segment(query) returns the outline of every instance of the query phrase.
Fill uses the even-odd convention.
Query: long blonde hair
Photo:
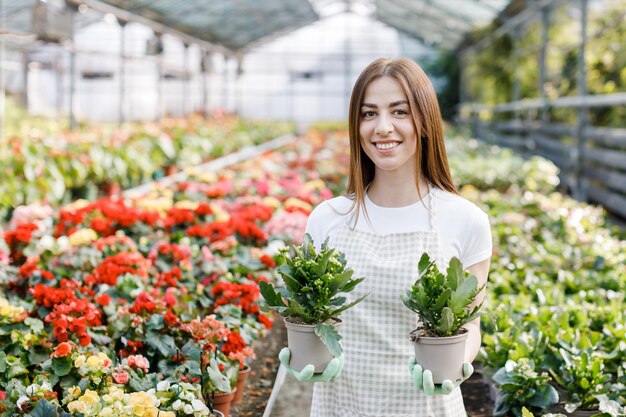
[[[365,153],[361,145],[360,135],[361,109],[366,89],[372,81],[386,76],[395,79],[401,86],[408,100],[415,131],[417,136],[415,174],[416,184],[420,198],[419,180],[422,175],[429,184],[458,195],[456,187],[452,181],[444,141],[442,119],[435,91],[430,80],[421,68],[414,62],[406,58],[390,59],[380,58],[369,64],[359,76],[353,88],[350,101],[349,114],[350,160],[349,180],[347,190],[348,197],[354,200],[353,209],[356,205],[356,216],[355,225],[364,202],[366,190],[374,179],[375,169],[374,163]]]

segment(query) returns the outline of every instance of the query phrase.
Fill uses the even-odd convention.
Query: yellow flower
[[[91,356],[87,359],[86,364],[88,369],[93,372],[98,371],[101,367],[103,362],[99,356],[93,355],[95,356]]]
[[[292,207],[297,207],[307,209],[305,210],[310,211],[312,210],[312,206],[308,203],[296,198],[291,197],[286,200],[285,204],[285,208]]]
[[[200,203],[196,202],[188,200],[183,200],[176,202],[173,206],[180,209],[183,209],[194,210],[198,208],[199,204]]]
[[[76,368],[81,367],[86,361],[86,357],[83,355],[81,355],[76,358],[74,364]]]
[[[97,233],[93,230],[89,228],[85,228],[77,231],[69,236],[69,241],[71,246],[79,246],[90,243],[90,242],[94,241],[98,238]]]
[[[279,208],[281,206],[281,202],[277,198],[268,196],[269,197],[264,197],[262,201],[264,205],[270,206],[271,207],[275,209]]]
[[[101,400],[100,399],[96,391],[90,390],[86,390],[85,394],[80,397],[79,400],[80,401],[88,405],[88,406],[92,406],[99,402]]]
[[[158,415],[160,417],[176,417],[176,414],[174,412],[170,411],[160,411]]]
[[[151,210],[155,211],[164,212],[169,209],[173,206],[172,198],[168,197],[159,197],[155,198],[140,198],[135,201],[135,206],[147,210]]]
[[[23,307],[11,305],[6,299],[0,297],[0,316],[10,318],[13,322],[22,315],[24,311]]]
[[[69,204],[64,207],[64,210],[70,211],[82,209],[90,204],[88,200],[83,199],[79,199]]]
[[[114,401],[120,401],[124,398],[124,394],[123,390],[115,386],[114,386],[110,389],[109,394],[113,400]]]
[[[216,205],[211,205],[211,208],[214,214],[216,221],[221,222],[228,222],[230,219],[230,215],[224,210],[220,207]]]
[[[319,180],[312,180],[305,183],[303,187],[305,191],[318,190],[322,190],[326,187],[324,181],[317,179]]]
[[[99,417],[111,417],[115,416],[113,408],[109,407],[104,407],[99,413]]]
[[[68,389],[68,393],[73,397],[78,397],[81,393],[81,388],[77,386],[74,386]]]
[[[68,404],[68,411],[73,414],[78,413],[86,414],[88,410],[89,410],[87,406],[84,402],[78,400],[74,401],[73,401]]]

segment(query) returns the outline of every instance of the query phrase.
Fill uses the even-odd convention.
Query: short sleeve
[[[461,256],[462,263],[465,267],[469,267],[486,259],[492,255],[492,238],[490,225],[488,217],[483,211],[477,207],[473,213],[472,217],[463,239],[464,244]]]

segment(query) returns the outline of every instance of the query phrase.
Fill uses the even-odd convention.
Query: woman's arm
[[[468,329],[469,333],[466,345],[465,362],[473,362],[480,349],[481,345],[480,318],[473,321],[463,326]],[[486,284],[488,276],[490,264],[490,258],[488,258],[467,268],[468,271],[478,279],[478,288]],[[478,295],[470,307],[474,307],[482,302],[485,296],[485,288]]]

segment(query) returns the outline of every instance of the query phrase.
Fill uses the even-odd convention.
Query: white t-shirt
[[[447,263],[454,256],[460,259],[465,268],[469,267],[490,257],[492,253],[492,242],[490,226],[487,215],[474,204],[459,196],[437,188],[432,188],[436,226],[439,237],[443,259]],[[368,222],[363,212],[358,216],[358,221],[355,228],[360,231],[383,235],[419,231],[431,231],[430,215],[427,209],[430,196],[424,196],[424,203],[420,202],[404,207],[392,208],[377,206],[365,195],[365,206],[371,223]],[[325,239],[341,228],[347,221],[351,227],[354,222],[351,210],[354,201],[344,196],[340,196],[323,202],[314,209],[307,222],[306,232],[310,234],[318,251]]]

